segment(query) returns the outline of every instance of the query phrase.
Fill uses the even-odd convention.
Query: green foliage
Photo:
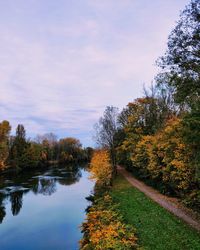
[[[19,124],[16,129],[16,136],[10,136],[10,132],[11,128],[8,121],[3,121],[0,125],[0,169],[11,166],[19,170],[38,167],[47,165],[56,162],[65,163],[85,161],[89,160],[92,154],[93,149],[91,148],[82,149],[82,146],[79,140],[70,137],[68,138],[61,139],[57,142],[57,137],[53,133],[49,133],[42,135],[38,135],[34,141],[27,140],[25,128],[22,124]]]
[[[27,141],[26,140],[26,133],[25,129],[23,125],[19,124],[16,129],[16,135],[12,143],[10,155],[10,160],[11,164],[17,168],[22,168],[27,167],[26,165],[28,161],[27,155],[28,153],[28,149],[29,145]]]
[[[83,154],[83,158],[89,162],[91,161],[94,151],[95,150],[91,147],[87,147],[85,148],[84,149]]]
[[[176,26],[169,36],[168,43],[168,48],[164,56],[159,59],[158,65],[163,69],[157,77],[158,85],[162,86],[165,85],[173,88],[173,94],[177,103],[187,111],[183,118],[183,137],[185,141],[189,145],[192,150],[193,157],[192,161],[196,168],[195,175],[199,180],[200,164],[199,166],[200,158],[200,119],[199,121],[200,113],[200,38],[200,4],[199,0],[191,0],[182,13]]]
[[[128,104],[126,108],[124,108],[118,118],[120,126],[124,128],[126,133],[129,133],[137,135],[147,135],[154,134],[157,130],[161,128],[165,120],[172,112],[167,105],[163,92],[161,97],[160,93],[156,96],[154,92],[157,90],[151,88],[152,93],[148,93],[146,92],[146,96],[142,98],[139,98]]]
[[[11,129],[10,125],[8,121],[2,121],[0,124],[0,169],[3,169],[5,167],[5,163],[8,157],[9,153],[9,134]]]
[[[191,0],[190,4],[188,5],[182,13],[178,22],[176,26],[169,36],[168,43],[168,49],[165,55],[160,59],[158,63],[163,70],[158,78],[161,77],[160,82],[166,82],[175,89],[175,98],[178,103],[186,103],[190,105],[196,102],[200,95],[200,69],[199,65],[200,59],[200,30],[199,26],[200,20],[200,4],[199,0]]]
[[[61,163],[74,162],[80,160],[81,160],[82,156],[82,146],[79,140],[75,138],[69,137],[68,138],[64,138],[59,141],[58,146],[59,151],[58,158],[60,162]]]
[[[195,174],[198,181],[200,184],[200,103],[196,103],[196,105],[192,110],[191,112],[186,114],[183,119],[183,136],[185,143],[187,143],[192,150],[192,155],[193,161],[192,161],[195,166],[196,169]]]

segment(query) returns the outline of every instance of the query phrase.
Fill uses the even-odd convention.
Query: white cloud
[[[76,1],[71,6],[68,2],[62,1],[57,3],[54,13],[49,0],[45,10],[46,19],[42,22],[44,4],[40,1],[33,1],[29,3],[17,0],[8,13],[4,13],[0,18],[1,23],[0,28],[0,112],[2,119],[8,119],[14,127],[19,123],[23,123],[30,135],[52,131],[60,135],[75,135],[88,143],[93,125],[101,115],[106,105],[113,105],[122,107],[141,94],[143,83],[149,84],[156,73],[155,61],[164,51],[168,34],[178,16],[179,9],[184,6],[184,1],[180,0],[165,2],[158,0],[152,3],[152,8],[150,2],[145,0],[139,1],[93,1],[89,0],[79,5]],[[68,10],[69,17],[62,11]],[[171,13],[163,12],[170,9]],[[156,8],[160,8],[159,14]]]

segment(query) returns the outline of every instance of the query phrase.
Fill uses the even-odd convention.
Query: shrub
[[[90,178],[96,180],[96,186],[100,188],[105,189],[109,186],[110,186],[112,177],[112,166],[110,162],[110,160],[109,153],[105,150],[99,150],[94,153],[90,164],[90,168],[91,176]]]
[[[82,231],[84,234],[84,238],[80,242],[80,246],[81,250],[121,250],[136,249],[136,244],[137,238],[135,235],[135,231],[133,227],[129,225],[123,224],[123,219],[118,212],[116,207],[113,203],[112,198],[108,195],[103,196],[105,197],[95,200],[93,205],[89,210],[86,221],[82,225]]]

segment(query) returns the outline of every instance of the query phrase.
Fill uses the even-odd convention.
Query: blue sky
[[[24,124],[27,131],[27,135],[31,137],[47,132],[53,132],[60,137],[71,136],[79,138],[84,145],[93,145],[92,137],[94,124],[102,114],[107,105],[113,105],[121,108],[134,99],[142,95],[143,84],[149,87],[158,69],[155,64],[155,60],[165,52],[166,48],[167,38],[179,17],[180,12],[188,2],[187,0],[81,0],[0,0],[0,120],[10,120],[14,132],[18,123]]]

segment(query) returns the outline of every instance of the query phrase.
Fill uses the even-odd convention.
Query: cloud
[[[24,123],[29,136],[34,136],[38,133],[53,132],[61,136],[75,136],[80,138],[84,144],[92,144],[91,137],[93,125],[102,114],[106,105],[113,105],[122,108],[130,101],[142,94],[143,83],[150,84],[157,71],[155,61],[164,51],[166,47],[166,39],[178,16],[179,11],[187,1],[180,0],[166,1],[157,0],[152,2],[146,0],[138,1],[123,0],[99,1],[95,0],[79,1],[30,1],[18,0],[13,2],[8,0],[0,3],[0,89],[0,118],[9,120],[15,129],[17,123]]]

